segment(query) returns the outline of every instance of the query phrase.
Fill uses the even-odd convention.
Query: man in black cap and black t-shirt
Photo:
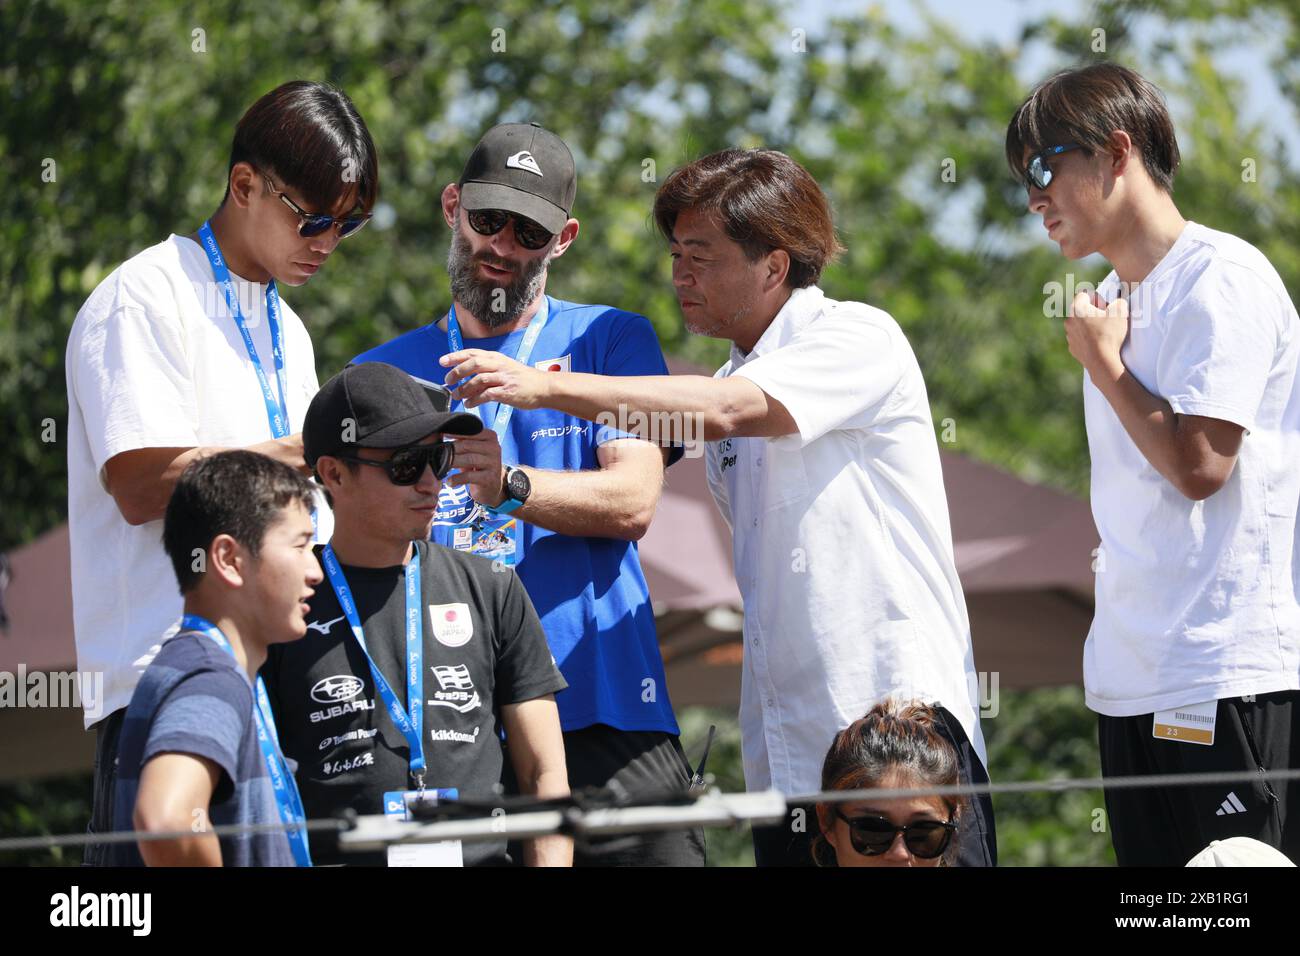
[[[325,384],[308,408],[303,430],[304,456],[332,498],[336,526],[330,544],[317,549],[327,578],[311,600],[307,637],[272,654],[263,669],[285,755],[297,762],[297,779],[308,818],[328,817],[348,808],[371,815],[402,807],[404,793],[455,790],[460,798],[492,798],[503,768],[502,729],[521,793],[547,797],[568,795],[567,774],[555,694],[567,686],[551,657],[537,614],[515,572],[500,563],[441,547],[427,540],[442,480],[452,465],[453,447],[444,434],[473,435],[483,428],[476,416],[448,412],[446,394],[424,388],[403,371],[382,362],[349,367]],[[477,865],[509,862],[503,841],[389,848],[389,865]],[[570,865],[573,847],[566,837],[544,837],[524,845],[524,862],[530,865]],[[312,856],[317,863],[382,863],[383,857],[342,855],[333,837],[312,836]]]

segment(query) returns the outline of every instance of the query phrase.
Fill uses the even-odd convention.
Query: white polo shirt
[[[161,543],[163,520],[129,526],[104,485],[104,463],[121,452],[148,447],[247,446],[273,438],[256,373],[202,248],[192,240],[174,235],[123,263],[98,286],[78,312],[65,352],[69,409],[67,445],[73,612],[79,670],[104,673],[103,713],[85,716],[86,726],[128,704],[139,677],[164,640],[176,634],[183,607],[175,573]],[[309,402],[318,389],[311,341],[300,319],[281,298],[290,431],[300,431]],[[272,390],[279,394],[265,312],[265,286],[232,276],[241,307]],[[327,541],[332,528],[332,514],[317,494],[318,536]]]
[[[937,443],[922,374],[904,333],[888,313],[860,303],[829,300],[817,286],[795,291],[748,355],[733,346],[730,361],[715,376],[744,375],[788,409],[800,431],[780,438],[734,438],[708,443],[707,460],[710,488],[732,530],[735,571],[744,602],[744,661],[740,716],[747,788],[776,788],[789,795],[820,790],[822,763],[835,734],[888,695],[942,704],[960,721],[982,762],[988,765],[978,721],[977,683],[967,613],[956,569]]]
[[[1300,689],[1300,570],[1296,550],[1300,466],[1300,319],[1280,277],[1262,253],[1238,237],[1189,222],[1171,249],[1130,295],[1131,331],[1120,352],[1125,367],[1148,391],[1168,401],[1175,412],[1230,421],[1246,429],[1233,471],[1224,487],[1203,501],[1188,500],[1146,460],[1103,395],[1084,374],[1084,404],[1092,470],[1091,505],[1102,543],[1096,566],[1096,611],[1084,653],[1085,702],[1098,713],[1122,718],[1230,697]],[[1109,302],[1120,296],[1119,280],[1113,271],[1097,290]]]

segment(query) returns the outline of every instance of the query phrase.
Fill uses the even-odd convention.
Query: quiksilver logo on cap
[[[532,173],[541,177],[543,174],[536,161],[528,150],[523,150],[509,157],[506,162],[506,167],[521,169]]]

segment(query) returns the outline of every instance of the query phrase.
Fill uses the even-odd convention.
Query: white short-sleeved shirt
[[[1102,546],[1096,565],[1096,612],[1083,655],[1087,706],[1107,716],[1131,716],[1220,698],[1300,689],[1300,568],[1296,561],[1297,501],[1300,496],[1300,347],[1298,315],[1278,274],[1258,250],[1237,237],[1190,222],[1164,258],[1130,295],[1131,332],[1120,353],[1125,367],[1147,390],[1169,402],[1175,413],[1227,420],[1247,429],[1233,472],[1224,487],[1203,501],[1188,500],[1145,459],[1102,394],[1084,374],[1084,402],[1092,472],[1092,507]],[[1120,295],[1120,282],[1113,271],[1097,290],[1109,302]]]
[[[744,602],[744,661],[740,718],[746,783],[750,789],[776,788],[789,795],[819,790],[822,764],[834,735],[888,695],[941,703],[958,719],[985,764],[969,623],[955,561],[938,449],[922,373],[902,330],[886,312],[860,303],[831,301],[816,287],[796,290],[748,355],[736,348],[717,376],[744,375],[788,409],[800,431],[780,438],[734,438],[708,443],[707,470],[711,489],[732,530],[735,571]]]
[[[128,704],[139,677],[164,640],[176,634],[183,605],[175,574],[161,543],[162,519],[131,527],[104,486],[104,465],[118,453],[147,447],[248,446],[273,438],[262,392],[244,344],[202,248],[192,240],[174,235],[123,263],[97,287],[77,314],[67,347],[69,517],[74,623],[79,670],[104,673],[104,716]],[[300,319],[281,298],[290,431],[300,431],[308,404],[318,388],[312,344]],[[242,310],[272,390],[279,395],[265,306],[266,287],[232,275]],[[317,494],[318,535],[328,541],[333,516]]]

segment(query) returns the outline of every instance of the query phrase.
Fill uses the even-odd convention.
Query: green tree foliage
[[[1001,145],[1006,122],[1027,87],[1016,66],[1031,46],[1048,47],[1058,68],[1107,56],[1136,65],[1170,91],[1185,150],[1176,195],[1186,215],[1258,242],[1293,288],[1300,279],[1300,253],[1289,240],[1300,223],[1300,186],[1277,138],[1240,120],[1241,86],[1217,70],[1213,53],[1225,40],[1273,45],[1280,87],[1295,98],[1297,14],[1287,2],[1100,3],[1078,22],[1049,17],[1030,24],[1016,47],[974,42],[932,15],[923,31],[902,32],[879,12],[808,28],[777,0],[625,3],[506,1],[492,6],[419,0],[287,0],[272,15],[250,5],[43,2],[0,5],[0,169],[7,185],[0,201],[0,398],[9,452],[0,462],[0,547],[20,543],[62,520],[66,510],[64,346],[74,314],[93,286],[125,258],[172,232],[190,232],[221,198],[233,122],[258,95],[289,78],[330,80],[349,92],[367,119],[380,149],[385,219],[346,244],[318,279],[288,295],[311,329],[322,377],[364,348],[423,323],[445,306],[446,232],[437,201],[483,128],[497,121],[538,120],[565,135],[579,159],[581,239],[553,269],[552,290],[575,299],[616,303],[648,313],[668,350],[708,364],[725,356],[724,344],[685,334],[671,293],[663,244],[649,227],[649,203],[662,176],[682,161],[728,145],[772,145],[809,164],[831,195],[847,255],[824,276],[829,295],[871,301],[894,314],[909,334],[927,376],[936,422],[950,417],[958,424],[956,450],[1077,492],[1087,490],[1078,368],[1068,354],[1044,284],[1100,279],[1103,263],[1066,263],[1024,212],[1024,193],[1006,172]],[[1106,50],[1094,51],[1096,26],[1106,29]],[[1253,160],[1256,180],[1242,181],[1246,159]]]
[[[1001,692],[998,715],[981,720],[989,757],[989,774],[994,783],[1064,779],[1090,779],[1100,777],[1096,715],[1087,709],[1079,686]],[[1084,866],[1115,865],[1102,790],[1074,790],[1023,794],[995,794],[993,800],[1000,866]]]
[[[708,365],[722,361],[726,344],[685,334],[670,286],[664,245],[649,226],[650,202],[662,178],[679,163],[725,146],[770,145],[808,164],[831,196],[846,254],[823,278],[828,295],[867,301],[891,312],[906,330],[924,369],[936,422],[956,422],[955,450],[1075,492],[1086,492],[1088,467],[1077,365],[1068,354],[1052,300],[1075,282],[1102,278],[1103,262],[1067,263],[1025,210],[1025,192],[1004,167],[1005,124],[1033,80],[1019,66],[1031,50],[1052,70],[1108,57],[1135,66],[1169,92],[1184,156],[1174,196],[1187,217],[1241,235],[1268,254],[1295,296],[1300,287],[1300,181],[1276,130],[1295,121],[1300,84],[1300,14],[1292,0],[1103,0],[1081,16],[1038,13],[1011,47],[973,40],[931,15],[921,31],[902,31],[875,8],[859,17],[817,25],[780,0],[606,0],[500,0],[489,7],[460,0],[284,0],[275,6],[30,0],[0,5],[0,412],[6,451],[0,458],[0,549],[19,545],[66,518],[64,348],[73,317],[86,296],[118,263],[171,233],[190,233],[221,200],[233,124],[254,98],[290,78],[324,79],[346,89],[366,118],[381,152],[382,206],[378,222],[343,245],[319,277],[286,294],[311,331],[322,379],[363,349],[428,321],[445,307],[447,232],[437,202],[483,129],[495,122],[537,120],[565,136],[579,161],[579,242],[552,268],[551,291],[576,300],[612,302],[650,315],[666,350]],[[1095,728],[1077,700],[1009,695],[988,731],[995,780],[1095,771]],[[1099,797],[1055,796],[998,801],[1004,860],[1027,863],[1101,862],[1110,849],[1089,830]],[[1241,45],[1264,48],[1290,112],[1261,124],[1243,119],[1244,85],[1220,68],[1220,51]],[[734,741],[726,728],[714,771],[737,785]],[[721,835],[723,859],[743,861],[747,838]]]
[[[64,348],[75,313],[94,286],[124,259],[172,233],[189,233],[222,199],[234,122],[257,97],[282,82],[304,76],[345,88],[366,119],[380,151],[383,200],[395,215],[391,229],[372,228],[344,245],[317,280],[287,296],[309,326],[323,378],[364,348],[423,323],[445,305],[447,232],[437,205],[442,186],[455,179],[480,132],[496,121],[538,121],[560,132],[573,148],[581,169],[577,213],[588,227],[582,243],[556,269],[552,288],[559,294],[621,304],[651,314],[669,342],[680,337],[661,244],[646,227],[656,180],[685,158],[762,132],[780,58],[776,6],[769,0],[696,6],[671,0],[635,3],[505,1],[496,4],[288,0],[271,11],[251,4],[87,4],[59,1],[0,5],[0,169],[7,184],[0,207],[0,397],[8,449],[0,464],[0,548],[21,543],[62,520],[66,513]],[[57,421],[57,442],[42,441],[45,418]]]
[[[92,775],[86,772],[37,781],[17,781],[0,783],[0,838],[50,837],[84,833],[90,816],[90,797],[93,787]],[[78,866],[83,860],[83,849],[77,846],[55,846],[47,849],[0,852],[0,866]]]

